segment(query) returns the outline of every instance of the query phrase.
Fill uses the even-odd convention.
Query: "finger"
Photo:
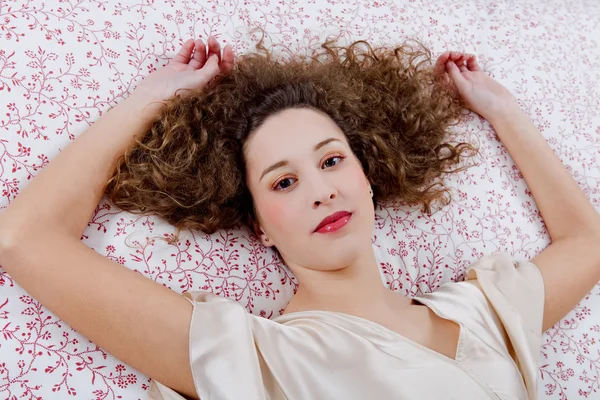
[[[232,46],[228,44],[223,50],[223,55],[222,60],[220,65],[221,71],[221,73],[225,74],[229,74],[233,69],[235,60],[234,54]]]
[[[441,63],[441,65],[445,65],[445,64],[449,59],[451,53],[450,51],[446,51],[439,56],[437,62],[438,64]]]
[[[478,64],[475,55],[470,54],[468,59],[467,60],[467,68],[471,71],[482,71],[482,69]]]
[[[170,62],[174,62],[186,64],[189,62],[194,46],[194,42],[192,39],[188,39],[183,45],[176,56]]]
[[[450,57],[449,56],[450,61],[458,61],[462,58],[464,57],[464,53],[455,51],[452,51]]]
[[[215,53],[209,57],[204,66],[200,69],[195,71],[196,77],[196,84],[201,87],[205,86],[217,76],[220,72],[218,57]]]
[[[460,52],[454,51],[449,51],[447,52],[443,54],[448,56],[446,56],[440,60],[438,61],[443,62],[440,67],[445,71],[446,69],[446,65],[448,61],[455,63],[459,67],[464,64],[464,54]]]
[[[208,46],[208,57],[209,57],[214,54],[215,54],[219,57],[218,58],[219,63],[221,60],[221,56],[220,45],[216,39],[212,36],[210,36],[207,42]]]
[[[446,83],[449,79],[449,78],[446,74],[446,66],[445,66],[449,58],[451,52],[450,51],[446,51],[439,56],[435,64],[433,71],[435,76],[444,76]]]
[[[450,61],[449,61],[446,66],[449,74],[452,80],[457,87],[458,87],[464,83],[465,79],[461,74],[459,68],[454,62]]]
[[[205,63],[207,58],[206,51],[206,46],[199,38],[196,42],[193,58],[190,60],[189,65],[197,69],[203,67]]]
[[[458,67],[461,72],[467,71],[466,65],[466,61],[467,55],[464,53],[458,53],[458,55],[454,60],[455,63]]]

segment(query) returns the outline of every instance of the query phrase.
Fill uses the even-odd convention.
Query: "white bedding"
[[[238,54],[251,49],[258,38],[247,31],[260,24],[268,34],[267,42],[281,52],[301,52],[324,41],[327,33],[348,30],[343,40],[366,39],[375,44],[391,44],[411,34],[425,41],[436,56],[447,50],[460,50],[475,54],[483,68],[512,91],[594,205],[600,208],[600,2],[580,1],[565,7],[563,1],[399,0],[393,2],[356,0],[266,2],[257,0],[235,1],[62,1],[0,1],[0,207],[8,206],[21,189],[63,148],[98,118],[100,112],[122,99],[150,69],[164,65],[185,38],[215,35],[222,44],[231,43]],[[549,244],[549,237],[527,185],[487,121],[472,113],[464,124],[455,128],[456,141],[470,141],[481,146],[479,165],[447,178],[448,185],[455,188],[454,202],[428,217],[415,208],[378,208],[374,242],[384,282],[403,294],[435,291],[443,282],[463,279],[465,266],[487,254],[502,250],[521,259],[531,259]],[[176,230],[153,217],[134,217],[101,201],[82,240],[97,252],[179,292],[204,289],[239,301],[251,313],[269,318],[277,316],[292,296],[296,282],[288,269],[278,263],[274,253],[251,240],[244,230],[205,234],[198,232],[182,232],[180,242],[172,245],[151,237],[173,234]],[[38,303],[0,268],[0,398],[36,399],[145,399],[150,379],[101,350]],[[539,396],[544,399],[600,398],[600,291],[598,286],[562,321],[544,334],[541,352]]]

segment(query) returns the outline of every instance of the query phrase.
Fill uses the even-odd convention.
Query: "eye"
[[[338,164],[345,158],[339,155],[337,155],[332,157],[327,158],[323,164],[323,166],[328,167],[332,167]],[[337,160],[335,159],[339,160],[338,162],[332,160]]]
[[[278,181],[273,185],[273,189],[277,191],[278,190],[284,190],[288,188],[292,185],[291,180],[294,180],[294,178],[287,177]]]
[[[297,179],[290,177],[285,177],[278,180],[272,185],[272,190],[279,191],[284,191],[289,188],[294,184]],[[341,162],[345,157],[340,155],[336,155],[328,158],[324,161],[321,168],[323,169],[333,167]]]

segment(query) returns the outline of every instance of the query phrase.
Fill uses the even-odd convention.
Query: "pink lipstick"
[[[330,215],[322,220],[321,222],[316,228],[314,232],[323,233],[328,233],[337,231],[344,227],[352,217],[351,213],[347,211],[340,211]]]

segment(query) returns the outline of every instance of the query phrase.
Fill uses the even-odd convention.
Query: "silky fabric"
[[[434,351],[374,322],[348,314],[326,311],[307,311],[288,313],[270,320],[247,313],[243,306],[232,300],[203,291],[184,293],[193,305],[189,342],[191,366],[197,395],[201,400],[324,399],[449,399],[471,400],[494,399],[536,399],[538,370],[543,318],[544,290],[542,277],[536,265],[529,261],[514,262],[510,254],[499,252],[484,257],[468,266],[466,281],[444,284],[433,293],[417,295],[413,298],[443,318],[460,324],[460,333],[455,360]],[[154,400],[181,400],[186,398],[159,382],[152,380],[148,398]]]

